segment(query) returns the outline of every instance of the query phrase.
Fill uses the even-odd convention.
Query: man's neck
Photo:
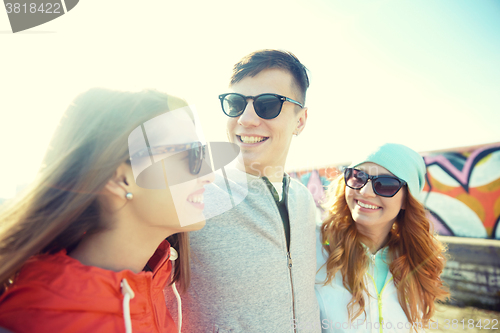
[[[242,170],[248,174],[258,177],[265,177],[271,182],[282,182],[284,175],[284,166],[267,166],[259,168],[255,168],[255,166],[253,165],[246,166],[238,165],[238,169]]]

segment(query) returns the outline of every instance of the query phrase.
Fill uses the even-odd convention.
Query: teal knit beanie
[[[399,178],[400,178],[407,182],[408,187],[411,193],[415,197],[417,197],[423,189],[425,182],[426,167],[423,159],[420,154],[409,148],[400,144],[388,143],[381,146],[366,156],[354,160],[350,167],[356,167],[363,163],[370,162],[377,164],[383,167]]]

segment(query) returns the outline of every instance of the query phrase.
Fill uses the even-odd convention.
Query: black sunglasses
[[[188,151],[189,165],[189,170],[192,175],[196,175],[200,172],[203,161],[205,158],[205,146],[202,145],[201,142],[191,142],[193,143],[170,145],[165,145],[153,147],[149,147],[148,149],[144,149],[138,152],[131,156],[130,160],[137,158],[141,158],[147,156],[159,155],[167,153],[173,153],[185,151]]]
[[[404,180],[390,175],[371,176],[363,171],[357,169],[351,168],[346,168],[344,171],[344,177],[346,186],[356,190],[360,190],[362,188],[367,184],[368,180],[371,180],[372,187],[375,194],[384,197],[392,197],[397,194],[401,187],[407,184]]]
[[[223,111],[228,117],[238,117],[243,113],[247,105],[247,99],[252,99],[255,112],[260,118],[267,119],[272,119],[277,117],[280,113],[284,102],[287,101],[298,105],[303,108],[302,104],[290,98],[281,95],[268,93],[255,96],[246,96],[236,93],[228,93],[219,95],[219,97]]]

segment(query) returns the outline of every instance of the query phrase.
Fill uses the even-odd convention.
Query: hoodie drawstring
[[[130,300],[135,297],[135,293],[129,285],[126,279],[122,279],[121,284],[121,291],[124,296],[123,303],[123,308],[125,328],[126,333],[132,333],[132,328],[130,312]],[[173,291],[176,297],[178,305],[178,332],[181,333],[182,321],[182,305],[180,296],[174,282],[172,285]],[[170,249],[170,258],[169,258],[172,262],[172,280],[173,276],[175,260],[178,258],[178,253],[172,246]]]
[[[178,332],[181,333],[182,323],[182,305],[180,296],[176,287],[175,282],[172,284],[172,288],[177,300],[178,308]],[[174,271],[175,267],[175,261],[178,257],[178,254],[176,250],[172,247],[170,249],[170,259],[172,262],[172,273],[171,275],[173,280]]]
[[[123,305],[123,311],[124,315],[125,329],[126,333],[132,333],[132,328],[130,312],[130,300],[134,298],[135,296],[134,292],[130,286],[129,285],[126,279],[122,279],[121,284],[121,289],[123,296],[124,294]]]

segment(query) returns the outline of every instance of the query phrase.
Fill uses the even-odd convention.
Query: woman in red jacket
[[[204,149],[196,135],[193,114],[183,100],[150,90],[135,93],[93,89],[76,98],[66,112],[54,135],[37,178],[23,196],[3,209],[0,215],[0,327],[17,332],[178,332],[165,304],[163,290],[169,282],[185,290],[189,283],[189,240],[186,232],[202,228],[204,224],[203,207],[204,186],[213,180],[213,173],[203,167]],[[172,277],[172,261],[179,252],[179,257]]]

